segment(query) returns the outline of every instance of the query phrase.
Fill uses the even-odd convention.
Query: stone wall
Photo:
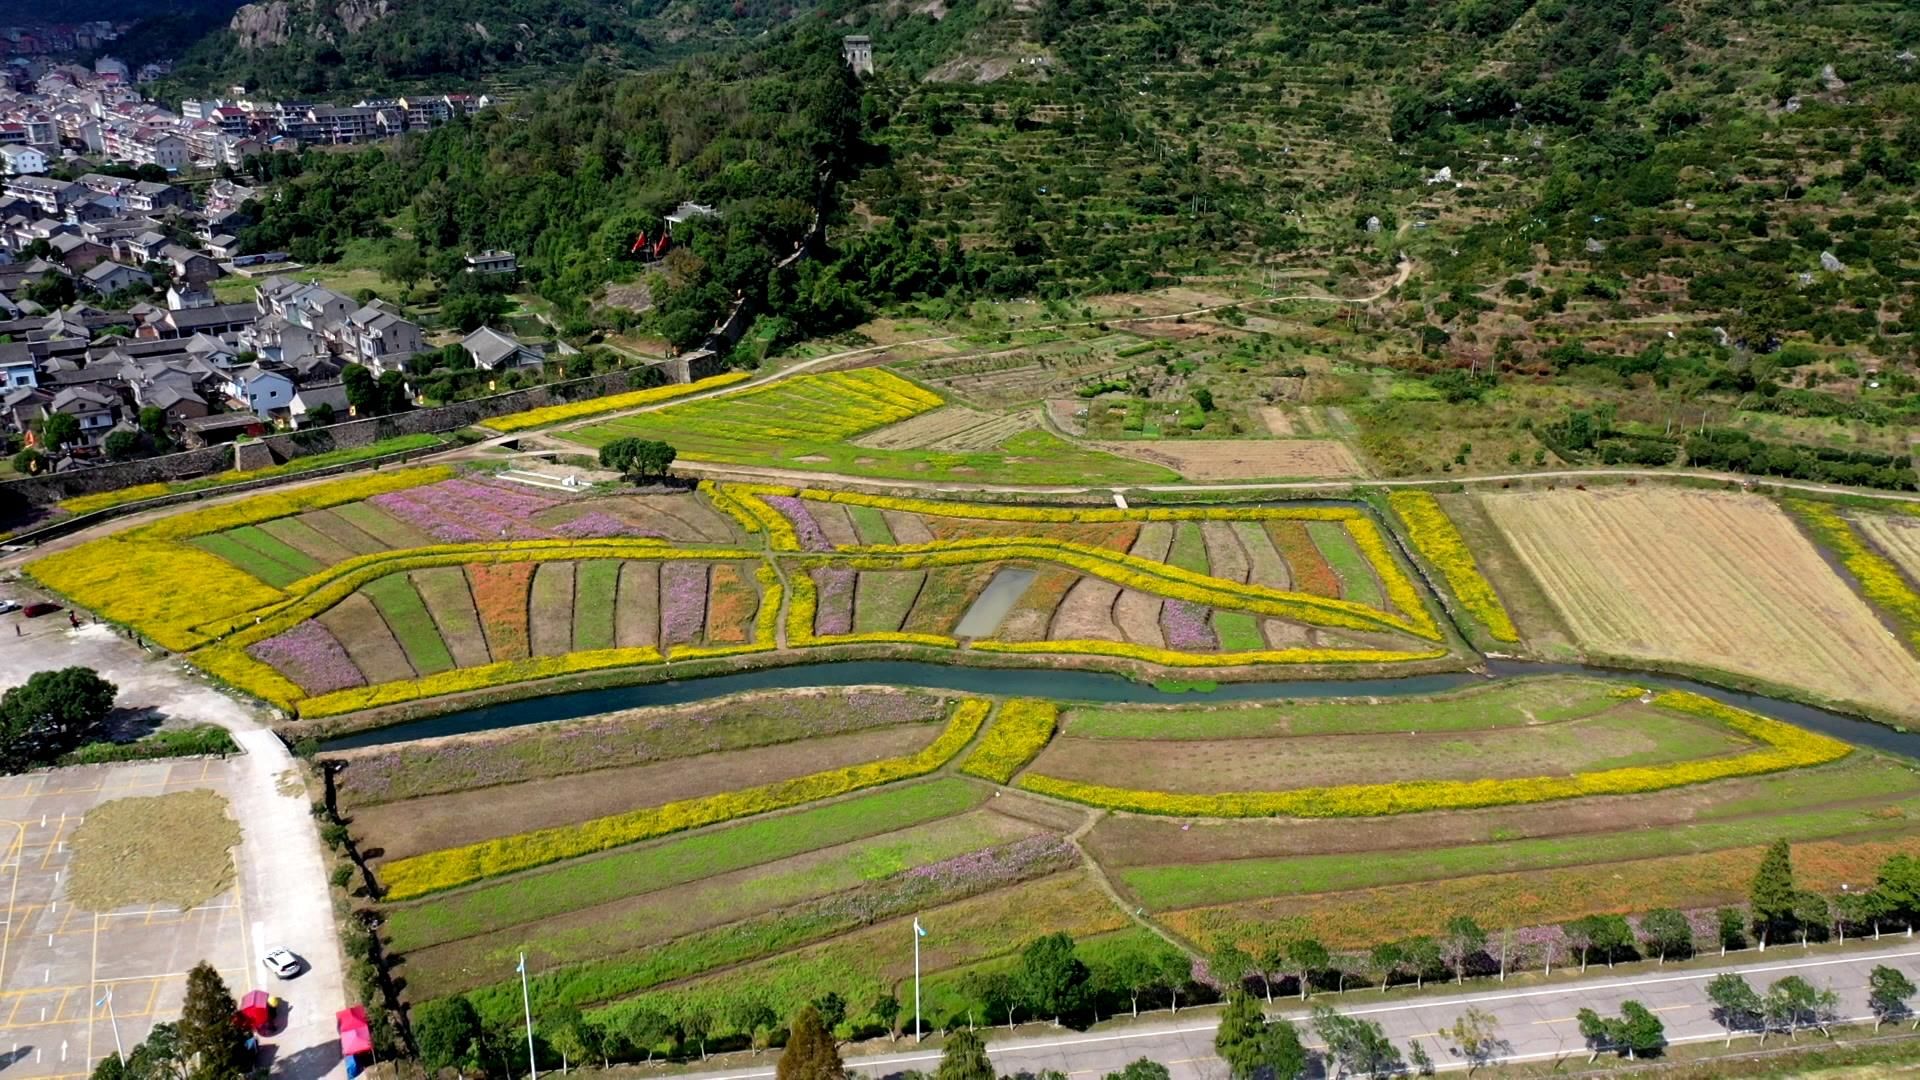
[[[550,384],[449,405],[336,424],[327,427],[280,433],[249,442],[216,446],[164,456],[0,483],[0,519],[20,516],[32,508],[48,506],[71,497],[151,483],[185,480],[234,468],[252,470],[334,450],[358,448],[401,435],[446,433],[498,416],[548,405],[609,395],[651,385],[652,368],[638,367],[566,382]],[[662,365],[669,378],[683,374],[685,365]]]

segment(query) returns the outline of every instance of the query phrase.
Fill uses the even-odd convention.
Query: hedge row
[[[668,385],[541,407],[496,417],[482,422],[483,426],[506,433],[604,413],[639,407],[736,384],[751,377],[751,372],[735,371],[710,377],[693,383]]]

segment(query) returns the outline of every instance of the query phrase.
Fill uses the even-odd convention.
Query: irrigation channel
[[[1504,678],[1572,674],[1632,682],[1645,687],[1685,690],[1825,734],[1858,746],[1920,759],[1920,735],[1799,703],[1717,687],[1682,678],[1580,665],[1488,660],[1483,673],[1453,672],[1382,679],[1340,680],[1288,680],[1224,683],[1211,690],[1168,691],[1111,673],[950,666],[918,661],[838,661],[769,668],[713,676],[567,693],[464,710],[355,733],[325,743],[321,750],[343,750],[564,720],[641,707],[688,704],[748,691],[867,685],[887,685],[989,695],[1041,697],[1063,702],[1199,705],[1254,700],[1428,696]]]

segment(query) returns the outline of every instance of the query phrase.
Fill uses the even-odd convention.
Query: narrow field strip
[[[408,575],[391,575],[368,583],[361,591],[371,600],[404,651],[415,674],[430,675],[454,668],[453,658]]]
[[[394,948],[403,953],[615,901],[632,894],[637,881],[661,889],[960,815],[979,806],[989,795],[982,787],[949,778],[895,788],[799,811],[760,818],[680,838],[542,869],[513,879],[392,908],[388,925]]]
[[[708,824],[819,800],[863,788],[923,775],[943,765],[972,740],[991,706],[985,699],[969,699],[955,708],[946,731],[931,745],[911,757],[884,760],[709,797],[630,812],[571,827],[540,830],[395,861],[384,869],[389,898],[402,900],[478,880]]]
[[[1767,745],[1764,749],[1738,755],[1664,765],[1625,767],[1568,775],[1505,779],[1358,784],[1282,791],[1245,791],[1216,794],[1189,794],[1121,788],[1066,780],[1030,771],[1018,782],[1026,790],[1105,808],[1152,814],[1220,818],[1276,816],[1311,817],[1371,816],[1539,802],[1593,795],[1652,791],[1736,776],[1757,775],[1837,760],[1852,751],[1845,743],[1689,693],[1670,691],[1656,696],[1660,707],[1718,721],[1742,735]]]
[[[1685,825],[1658,830],[1594,834],[1468,845],[1420,851],[1384,851],[1125,868],[1116,874],[1134,896],[1152,910],[1168,910],[1292,895],[1348,891],[1402,883],[1633,860],[1763,845],[1777,839],[1801,842],[1844,837],[1885,835],[1889,818],[1884,812],[1853,807],[1761,816],[1734,821]],[[1885,806],[1908,818],[1920,816],[1920,796]]]

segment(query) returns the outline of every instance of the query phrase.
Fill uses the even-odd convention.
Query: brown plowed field
[[[1055,617],[1051,637],[1055,640],[1088,640],[1124,641],[1125,637],[1114,620],[1113,610],[1121,587],[1092,577],[1084,577],[1069,590]]]
[[[1779,507],[1758,495],[1636,488],[1593,492],[1562,491],[1482,496],[1481,502],[1583,647],[1591,652],[1717,668],[1904,715],[1920,715],[1920,663],[1903,648]]]

